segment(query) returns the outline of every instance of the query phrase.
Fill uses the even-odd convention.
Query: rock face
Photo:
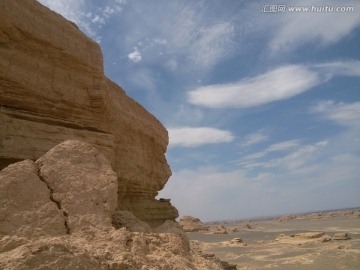
[[[214,257],[208,258],[195,250],[191,250],[189,241],[175,222],[169,221],[154,229],[147,224],[139,220],[129,212],[121,212],[117,209],[117,179],[106,157],[91,144],[72,140],[56,146],[35,162],[27,160],[12,164],[0,172],[0,269],[16,270],[21,269],[111,269],[115,270],[160,269],[226,269],[227,264]]]
[[[36,160],[50,149],[61,142],[70,139],[79,139],[90,143],[102,152],[109,161],[117,176],[117,209],[131,211],[134,215],[152,226],[159,225],[168,219],[173,220],[178,216],[177,210],[167,201],[160,201],[155,199],[157,192],[163,188],[171,173],[164,154],[168,143],[168,134],[163,125],[140,105],[126,95],[120,87],[104,76],[102,54],[98,45],[87,37],[72,23],[33,0],[22,1],[2,0],[0,6],[0,170],[13,162],[27,159]],[[28,160],[25,166],[33,167]],[[61,199],[63,192],[55,195]]]
[[[179,220],[179,223],[182,228],[185,232],[193,232],[204,231],[208,231],[209,229],[209,227],[204,224],[200,221],[200,219],[189,216],[185,216]]]

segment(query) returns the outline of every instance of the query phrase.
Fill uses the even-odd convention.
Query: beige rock
[[[127,211],[123,211],[117,210],[112,216],[112,223],[113,225],[116,229],[125,228],[130,231],[137,232],[149,232],[151,231],[151,227],[146,223],[140,220],[134,216],[131,212]]]
[[[241,228],[246,229],[253,229],[253,228],[250,224],[246,224]]]
[[[44,182],[40,180],[38,170],[33,161],[26,160],[21,162],[11,165],[0,172],[0,238],[9,235],[25,236],[29,238],[38,237],[42,235],[59,235],[66,234],[65,217],[54,202],[51,199],[50,191]],[[1,245],[4,249],[5,242]]]
[[[163,188],[171,173],[164,154],[168,143],[168,134],[163,125],[139,104],[126,95],[122,89],[104,75],[102,55],[99,45],[87,37],[72,23],[33,0],[22,1],[2,0],[0,4],[0,156],[0,169],[19,160],[29,159],[36,160],[57,144],[70,139],[77,139],[91,143],[106,156],[118,177],[118,209],[133,212],[137,217],[155,227],[168,219],[173,220],[178,216],[177,210],[168,202],[161,202],[155,199],[159,190]]]
[[[202,223],[200,219],[189,216],[183,216],[179,221],[180,226],[182,227],[185,232],[192,232],[203,231],[207,231],[209,230],[209,226],[208,226],[203,223]]]
[[[233,239],[227,242],[225,242],[225,246],[235,247],[238,246],[247,246],[247,242],[246,244],[241,238],[233,238]]]
[[[348,233],[344,232],[345,233],[338,232],[340,233],[335,233],[332,239],[335,240],[347,240],[351,239]]]
[[[226,228],[222,225],[217,225],[219,226],[216,226],[212,228],[211,227],[211,231],[214,233],[212,234],[228,234],[228,232]]]
[[[56,146],[39,159],[35,163],[39,168],[39,176],[45,182],[49,189],[51,198],[58,206],[66,218],[66,224],[69,232],[86,227],[111,226],[111,216],[114,212],[117,206],[117,178],[105,156],[101,153],[92,145],[84,142],[73,140],[68,140]]]

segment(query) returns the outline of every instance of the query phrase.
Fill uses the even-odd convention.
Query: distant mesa
[[[180,226],[182,227],[185,232],[194,232],[207,231],[209,230],[209,226],[205,225],[199,218],[197,218],[190,216],[183,216],[179,221]]]
[[[213,234],[228,234],[228,231],[226,227],[222,225],[217,225],[219,226],[212,227],[211,230]]]

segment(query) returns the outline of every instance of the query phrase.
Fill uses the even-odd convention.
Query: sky
[[[100,44],[103,52],[105,75],[124,88],[127,94],[141,104],[168,128],[170,141],[166,155],[173,174],[158,197],[170,198],[180,215],[192,215],[204,221],[249,218],[354,207],[360,207],[360,1],[301,1],[187,0],[38,0],[77,24],[83,32]]]

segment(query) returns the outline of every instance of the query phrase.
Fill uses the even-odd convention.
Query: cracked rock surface
[[[0,172],[0,235],[10,235],[25,236],[29,238],[38,237],[42,235],[61,235],[67,232],[64,226],[65,218],[54,202],[50,198],[50,192],[45,183],[41,181],[38,175],[38,170],[33,161],[26,160],[9,166]]]
[[[88,227],[111,226],[111,216],[117,205],[117,178],[106,158],[96,148],[89,144],[84,142],[73,140],[69,140],[58,145],[52,149],[34,163],[38,166],[40,177],[50,189],[51,200],[55,202],[65,218],[66,230],[70,233],[75,230],[83,229]]]

